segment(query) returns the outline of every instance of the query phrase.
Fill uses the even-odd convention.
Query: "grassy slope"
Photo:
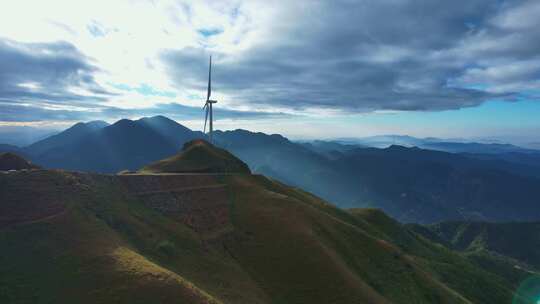
[[[453,248],[462,251],[469,251],[488,250],[520,260],[540,269],[540,222],[518,222],[498,223],[476,222],[443,222],[425,227],[441,239],[440,240],[445,241]]]
[[[308,201],[313,205],[327,213],[338,218],[343,221],[359,227],[371,235],[385,240],[394,244],[401,250],[403,254],[411,257],[420,264],[433,276],[471,299],[481,303],[488,302],[494,303],[499,302],[505,303],[510,301],[512,293],[529,274],[525,271],[517,269],[511,264],[497,256],[476,253],[463,256],[440,245],[429,241],[408,229],[409,225],[403,225],[392,219],[379,210],[375,209],[355,209],[348,212],[338,209],[316,197],[298,189],[293,190],[281,184],[278,188],[282,191],[288,191],[289,195],[302,196],[304,201]]]
[[[540,239],[538,234],[540,223],[534,222],[489,223],[485,222],[444,222],[427,226],[415,225],[408,225],[408,227],[421,235],[434,242],[457,251],[464,257],[481,268],[486,269],[504,278],[513,286],[527,297],[524,301],[517,300],[513,303],[537,302],[540,291],[540,276],[538,271],[540,263],[538,247]]]
[[[192,172],[201,173],[250,173],[249,167],[226,150],[212,146],[203,140],[194,140],[185,144],[181,153],[165,159],[156,162],[144,167],[141,171],[152,173],[165,173],[163,172],[174,173]]]
[[[37,201],[23,200],[19,204],[63,204],[65,210],[41,220],[28,221],[0,229],[0,303],[323,303],[510,303],[512,285],[501,278],[480,269],[462,257],[445,248],[418,237],[382,214],[366,210],[350,213],[338,209],[311,195],[259,176],[235,175],[220,177],[229,189],[232,226],[232,232],[216,239],[209,239],[194,232],[183,225],[145,207],[136,199],[124,192],[115,177],[48,171],[34,171],[0,176],[0,189],[11,189],[0,193],[0,205],[31,190]]]
[[[41,184],[51,183],[46,188],[53,192],[65,192],[65,188],[73,187],[72,180],[83,185],[77,192],[65,196],[66,211],[56,216],[37,221],[20,224],[0,230],[0,287],[0,303],[114,303],[221,303],[208,293],[216,294],[235,303],[258,303],[252,299],[265,299],[264,295],[251,282],[244,272],[229,259],[206,248],[199,238],[188,228],[144,207],[121,191],[114,178],[87,175],[77,176],[68,173],[54,172],[32,172],[43,176],[32,180]],[[19,173],[0,180],[0,184],[16,191],[24,191],[32,185],[24,185],[28,178]]]
[[[489,268],[479,267],[480,265],[472,262],[458,253],[452,251],[441,245],[435,244],[409,230],[403,225],[393,220],[380,211],[375,209],[358,209],[351,212],[365,219],[374,226],[385,232],[389,239],[400,246],[408,255],[413,255],[429,272],[433,273],[434,277],[455,290],[459,290],[461,294],[470,299],[477,299],[473,302],[484,303],[493,303],[498,302],[509,303],[517,286],[515,281],[510,280]]]
[[[233,192],[237,195],[236,204],[245,204],[242,212],[236,211],[235,226],[243,225],[255,243],[249,247],[245,245],[236,250],[238,255],[248,255],[246,263],[256,271],[267,271],[269,276],[279,272],[281,267],[285,267],[287,275],[281,275],[282,280],[272,280],[267,289],[285,290],[289,287],[295,290],[306,290],[305,298],[323,299],[326,294],[319,294],[315,291],[323,289],[333,296],[342,295],[346,298],[354,298],[354,291],[347,290],[345,281],[352,282],[352,278],[358,279],[369,286],[369,290],[383,295],[389,300],[396,303],[466,303],[470,301],[477,303],[508,303],[512,296],[511,286],[504,280],[475,266],[460,256],[444,248],[417,237],[388,218],[386,222],[371,221],[361,216],[352,216],[306,193],[261,178],[256,182],[243,180]],[[333,264],[343,265],[348,273],[334,273],[335,278],[342,277],[344,282],[337,279],[305,282],[305,277],[314,278],[322,275],[312,272],[320,270],[320,265]],[[289,257],[298,255],[303,256],[299,261],[291,261]],[[255,262],[263,258],[268,261],[276,261],[260,264]],[[260,235],[253,232],[254,227],[259,227]],[[280,192],[262,195],[269,190]],[[327,297],[324,302],[338,301]],[[284,266],[286,261],[293,265]],[[338,267],[330,267],[335,271]]]

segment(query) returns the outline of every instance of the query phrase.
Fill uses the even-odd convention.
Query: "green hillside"
[[[483,252],[489,252],[493,255],[499,255],[508,257],[527,264],[522,266],[535,269],[540,269],[540,222],[516,222],[500,223],[478,222],[443,222],[422,227],[414,225],[408,226],[433,241],[446,245],[447,247],[473,255]]]
[[[452,303],[511,303],[519,283],[482,268],[465,257],[414,233],[378,210],[362,209],[344,211],[308,193],[257,175],[241,174],[166,174],[104,175],[40,170],[14,172],[0,177],[0,303]],[[519,303],[537,303],[533,298]],[[205,144],[213,154],[213,147]],[[184,171],[180,164],[172,164]]]
[[[441,244],[447,248],[458,251],[464,257],[476,265],[497,274],[518,285],[520,292],[534,302],[539,297],[540,291],[540,254],[538,247],[540,240],[539,234],[540,228],[540,222],[516,222],[500,223],[478,222],[467,222],[453,221],[424,226],[413,224],[406,226],[410,229],[435,243]],[[513,303],[523,303],[517,301]]]
[[[141,171],[149,173],[238,173],[250,173],[249,167],[239,159],[235,157],[227,151],[213,146],[211,148],[209,143],[201,139],[197,139],[185,143],[181,152],[171,157],[156,162],[144,167]]]

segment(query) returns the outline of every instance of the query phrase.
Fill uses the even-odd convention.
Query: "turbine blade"
[[[206,133],[206,128],[208,117],[209,111],[209,107],[206,107],[206,111],[205,120],[204,126],[203,133]]]
[[[210,98],[211,94],[211,74],[212,60],[212,56],[210,56],[209,72],[208,81],[207,99],[207,102]]]

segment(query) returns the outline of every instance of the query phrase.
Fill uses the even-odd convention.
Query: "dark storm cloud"
[[[14,104],[0,103],[0,121],[13,122],[24,122],[47,121],[57,121],[66,120],[70,121],[77,120],[83,120],[94,119],[89,112],[84,111],[62,110],[52,110],[33,105],[24,105]]]
[[[81,110],[51,109],[44,108],[38,105],[22,105],[14,103],[0,103],[0,121],[13,122],[59,121],[85,121],[101,119],[117,119],[129,117],[165,115],[170,118],[181,120],[189,120],[195,117],[199,118],[203,118],[204,113],[202,109],[198,107],[193,107],[176,104],[158,104],[152,107],[133,109],[123,109],[115,107],[108,107],[104,106],[92,108],[92,111]],[[287,114],[264,112],[240,111],[221,109],[214,109],[214,116],[216,120],[225,119],[250,119],[287,117]]]
[[[91,64],[90,60],[81,53],[72,45],[66,42],[44,43],[21,43],[10,40],[0,39],[0,61],[2,65],[0,71],[0,121],[17,122],[110,119],[138,116],[166,115],[175,119],[192,119],[196,117],[203,117],[204,111],[198,107],[191,107],[178,104],[158,104],[152,107],[132,109],[125,109],[108,106],[103,102],[113,95],[101,88],[94,79],[93,74],[97,72],[98,68]],[[215,119],[252,119],[264,117],[280,117],[286,115],[278,113],[228,110],[224,109],[215,109]],[[90,96],[82,96],[71,92],[69,88],[77,88],[86,90]]]
[[[204,118],[204,112],[202,107],[197,107],[187,106],[175,103],[163,103],[151,107],[139,109],[123,109],[111,107],[105,108],[103,111],[106,117],[121,117],[144,116],[164,115],[172,119],[185,120],[196,118]],[[226,119],[247,119],[270,118],[286,117],[289,115],[282,113],[247,111],[242,111],[230,110],[216,107],[213,111],[215,120]]]
[[[524,89],[540,88],[540,21],[540,1],[504,1],[482,0],[460,1],[404,0],[370,1],[334,1],[317,4],[313,2],[292,2],[263,40],[247,50],[233,55],[215,53],[215,65],[214,76],[216,89],[229,95],[232,102],[269,105],[303,110],[311,107],[330,108],[361,112],[379,110],[442,110],[476,106],[489,99],[516,100]],[[203,49],[186,48],[181,50],[165,50],[161,57],[169,68],[169,74],[179,88],[203,90],[206,84],[207,54]]]
[[[93,107],[96,101],[103,100],[103,96],[110,95],[95,82],[93,75],[97,70],[82,53],[77,50],[73,45],[66,42],[40,43],[22,43],[6,39],[0,39],[0,60],[1,64],[0,75],[0,102],[14,102],[36,104],[68,104],[72,106],[80,106]],[[82,89],[90,93],[92,97],[84,96],[71,92],[71,88]]]

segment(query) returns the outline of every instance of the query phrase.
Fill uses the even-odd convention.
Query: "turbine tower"
[[[207,97],[204,107],[203,105],[203,110],[206,110],[204,127],[204,131],[202,132],[206,132],[206,127],[208,119],[209,118],[210,118],[209,123],[209,139],[210,143],[213,143],[213,109],[212,105],[218,101],[214,100],[210,100],[211,94],[211,76],[212,60],[212,56],[210,56],[209,66],[208,85],[207,93]]]

